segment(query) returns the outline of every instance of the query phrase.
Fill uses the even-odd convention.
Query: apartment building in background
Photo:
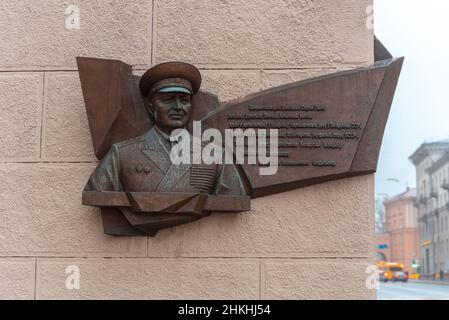
[[[376,262],[384,261],[388,261],[391,262],[391,236],[389,232],[376,232],[375,235],[375,257]]]
[[[414,205],[416,197],[416,189],[407,188],[406,191],[392,198],[384,200],[384,204],[386,212],[386,228],[390,243],[389,253],[390,253],[389,261],[403,263],[405,267],[405,269],[411,273],[414,272],[413,266],[415,265],[419,257],[419,244],[418,221],[418,211]]]
[[[424,143],[409,157],[416,169],[416,178],[417,194],[415,206],[418,210],[418,220],[421,273],[428,276],[432,276],[442,271],[449,274],[449,227],[448,222],[449,210],[449,139],[435,142]]]

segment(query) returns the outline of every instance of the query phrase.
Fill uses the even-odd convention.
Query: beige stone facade
[[[180,60],[196,64],[203,72],[204,88],[216,93],[223,99],[231,99],[272,86],[339,70],[373,64],[373,32],[367,26],[367,8],[372,0],[315,0],[183,1],[179,0],[35,1],[16,0],[0,2],[0,235],[0,299],[113,298],[199,298],[252,299],[375,298],[376,292],[365,287],[365,270],[373,257],[374,183],[373,175],[361,176],[317,185],[255,200],[251,212],[233,215],[214,215],[195,223],[160,232],[155,238],[140,237],[116,238],[104,235],[98,209],[81,205],[81,191],[96,163],[93,151],[75,60],[76,55],[119,59],[132,65],[138,73],[161,61]],[[67,30],[65,10],[71,4],[80,8],[80,29]],[[67,289],[66,282],[70,266],[78,267],[80,274],[80,289]]]

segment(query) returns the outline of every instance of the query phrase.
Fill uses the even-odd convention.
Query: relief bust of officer
[[[249,199],[245,194],[244,187],[237,169],[234,165],[223,164],[174,164],[170,159],[170,152],[175,142],[169,140],[173,130],[188,127],[192,111],[191,96],[200,90],[201,76],[199,70],[190,64],[179,62],[169,62],[154,66],[142,76],[139,85],[142,96],[148,101],[147,109],[155,124],[148,132],[135,138],[112,145],[109,151],[92,174],[84,191],[109,192],[119,192],[126,193],[137,210],[126,207],[118,208],[124,217],[113,216],[115,220],[125,218],[132,228],[138,229],[140,233],[154,235],[158,230],[193,221],[209,214],[215,208],[226,202],[226,196],[232,196],[228,199],[243,199],[249,208]],[[133,232],[107,232],[106,227],[104,232],[116,235],[126,234],[133,235]],[[212,195],[216,198],[205,199],[204,195]],[[103,224],[108,213],[103,211]]]

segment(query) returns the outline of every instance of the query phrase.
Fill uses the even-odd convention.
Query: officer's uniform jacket
[[[86,186],[85,191],[113,191],[136,192],[181,192],[202,193],[218,195],[244,195],[245,192],[237,170],[234,165],[207,164],[172,164],[169,151],[170,145],[169,137],[161,132],[155,125],[150,131],[143,135],[120,143],[113,144],[110,150],[92,174]]]

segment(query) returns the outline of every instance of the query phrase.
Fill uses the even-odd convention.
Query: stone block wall
[[[81,205],[81,192],[96,162],[93,151],[75,60],[76,55],[118,59],[133,65],[137,74],[162,61],[180,60],[192,63],[201,69],[204,81],[203,88],[217,93],[223,101],[273,86],[340,70],[369,65],[373,63],[373,31],[366,27],[368,0],[213,0],[109,0],[105,1],[57,0],[17,0],[0,2],[0,299],[87,299],[140,298],[144,299],[185,298],[254,299],[375,298],[375,291],[367,289],[365,269],[372,257],[374,206],[374,178],[370,175],[326,183],[254,200],[252,211],[244,214],[214,215],[195,223],[160,232],[155,238],[142,237],[118,238],[104,235],[98,209]],[[66,29],[66,7],[76,5],[80,10],[80,29]],[[80,289],[68,289],[66,268],[76,266],[80,273]]]

